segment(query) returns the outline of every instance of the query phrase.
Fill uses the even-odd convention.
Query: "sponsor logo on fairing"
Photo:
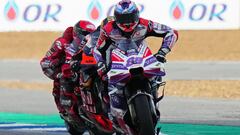
[[[126,70],[128,69],[122,64],[114,63],[111,65],[111,69],[118,69],[121,70],[119,69]]]
[[[154,56],[149,58],[145,61],[144,66],[145,67],[157,61],[155,57]]]
[[[126,66],[129,67],[135,64],[141,64],[143,60],[141,57],[131,57],[133,58],[129,58],[127,61],[127,62]]]

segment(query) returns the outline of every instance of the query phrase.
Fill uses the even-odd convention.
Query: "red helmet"
[[[66,41],[70,43],[71,41],[72,43],[73,37],[73,27],[68,27],[63,33],[62,37],[65,39],[66,39]]]
[[[139,9],[137,7],[135,3],[130,0],[121,0],[115,7],[114,14],[117,26],[123,31],[126,32],[132,32],[137,25],[139,21]]]
[[[81,20],[75,24],[73,28],[73,35],[74,43],[79,44],[77,45],[81,44],[81,43],[85,38],[85,36],[95,31],[96,30],[95,25],[88,21],[82,20]]]
[[[82,20],[81,20],[75,24],[73,29],[73,33],[74,43],[80,45],[81,43],[85,38],[85,36],[95,31],[96,30],[95,25],[88,21]]]
[[[75,24],[73,30],[73,37],[85,36],[95,31],[96,30],[95,25],[88,21],[82,20],[81,20]]]

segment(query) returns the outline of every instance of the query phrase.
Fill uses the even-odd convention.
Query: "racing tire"
[[[140,135],[155,135],[155,130],[153,122],[152,114],[150,110],[150,104],[146,95],[140,95],[136,97],[135,96],[134,102],[134,106],[136,115],[136,119],[139,129],[138,128],[139,134]]]
[[[82,134],[86,131],[80,131],[76,129],[73,125],[66,121],[64,122],[66,127],[66,128],[69,133],[69,134],[74,135],[84,135]]]

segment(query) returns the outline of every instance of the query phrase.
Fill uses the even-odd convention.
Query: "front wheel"
[[[139,135],[155,135],[155,130],[153,122],[152,113],[151,114],[150,104],[146,95],[140,95],[136,97],[135,96],[134,102],[136,117],[137,124],[138,128]]]

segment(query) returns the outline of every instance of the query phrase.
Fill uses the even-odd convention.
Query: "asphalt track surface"
[[[240,126],[240,101],[238,100],[203,99],[172,97],[165,97],[159,105],[161,112],[161,121],[165,123],[187,123],[198,124],[221,125]],[[177,80],[240,80],[240,62],[170,62],[165,66],[169,77],[166,79]],[[17,90],[13,90],[0,88],[0,112],[11,112],[18,113],[37,114],[46,115],[57,114],[57,112],[51,93],[41,90],[37,91]],[[4,61],[0,61],[0,80],[18,81],[35,82],[49,82],[49,80],[43,76],[41,70],[37,61]],[[23,131],[6,130],[0,129],[0,134],[3,135],[57,135],[61,135],[68,134],[65,132],[47,132],[23,130]]]
[[[240,100],[221,100],[217,99],[213,100],[205,99],[187,98],[173,97],[164,97],[164,98],[159,105],[159,107],[162,113],[162,121],[172,123],[172,122],[177,123],[189,123],[208,124],[223,125],[227,125],[240,126]],[[32,114],[36,114],[47,115],[56,114],[57,112],[52,96],[49,92],[41,91],[14,90],[4,89],[1,88],[0,101],[1,102],[0,107],[1,112],[12,112]]]
[[[170,97],[165,97],[159,105],[161,112],[161,122],[166,123],[188,123],[197,124],[220,125],[228,125],[240,127],[240,100],[220,100],[214,99],[216,100],[190,98]],[[1,104],[0,105],[0,112],[10,112],[17,113],[45,115],[46,116],[50,115],[57,114],[57,111],[53,101],[53,99],[50,93],[45,91],[37,91],[17,90],[1,89],[0,100]],[[46,134],[51,135],[55,135],[56,132],[46,132],[35,130],[37,131],[31,130],[4,130],[0,128],[0,135],[10,135],[14,134],[18,135],[22,133],[27,134],[25,135],[31,134],[42,135]],[[64,134],[68,134],[65,132],[58,132],[57,134],[61,135]]]
[[[201,61],[197,62],[189,61],[174,62],[171,61],[165,64],[165,69],[167,74],[166,79],[173,80],[240,80],[240,62],[228,61],[213,62],[209,61]],[[31,82],[49,82],[49,79],[45,77],[42,73],[39,63],[39,61],[35,60],[28,61],[20,60],[0,60],[0,80],[20,81]]]

